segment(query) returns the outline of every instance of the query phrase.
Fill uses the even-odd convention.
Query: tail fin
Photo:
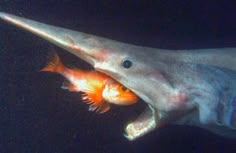
[[[60,58],[56,52],[53,52],[51,57],[50,57],[49,61],[45,67],[40,70],[40,71],[53,72],[62,72],[65,68],[64,64],[61,62]]]

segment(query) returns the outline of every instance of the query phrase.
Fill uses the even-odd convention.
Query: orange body
[[[67,79],[67,83],[64,83],[62,87],[63,89],[67,89],[71,91],[78,92],[83,92],[82,96],[84,102],[90,104],[89,110],[92,111],[96,111],[100,113],[104,113],[110,109],[110,103],[116,104],[119,105],[128,105],[133,104],[137,102],[138,98],[133,92],[122,85],[110,77],[102,73],[95,71],[88,71],[77,69],[70,69],[65,66],[64,65],[60,60],[59,56],[55,53],[51,60],[49,61],[48,65],[41,70],[41,71],[45,71],[58,73],[62,75]]]

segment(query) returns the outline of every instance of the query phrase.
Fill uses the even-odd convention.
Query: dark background
[[[53,45],[29,33],[18,29],[13,26],[0,21],[0,153],[7,153],[152,153],[156,152],[161,153],[223,153],[236,152],[236,141],[214,135],[207,131],[194,127],[168,125],[132,142],[127,141],[123,136],[124,128],[127,123],[141,113],[145,104],[141,101],[136,105],[128,107],[113,107],[111,111],[102,115],[87,111],[87,106],[80,101],[80,95],[62,90],[60,87],[63,81],[62,77],[58,75],[38,72],[47,62],[47,54]],[[134,1],[124,0],[106,0],[94,1],[86,0],[82,1],[76,0],[0,0],[0,11],[6,12],[43,22],[67,28],[134,44],[159,48],[174,49],[208,48],[225,47],[236,47],[236,26],[235,5],[229,1],[222,1],[198,0],[194,1],[184,0]],[[86,68],[90,68],[86,63],[54,46],[62,57],[63,62],[68,65]]]

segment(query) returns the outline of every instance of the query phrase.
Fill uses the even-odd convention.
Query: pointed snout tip
[[[7,13],[1,12],[0,12],[0,17],[6,16],[4,15]]]
[[[0,19],[3,19],[8,16],[7,13],[1,12],[0,13]]]
[[[7,20],[11,18],[14,18],[15,16],[11,14],[3,12],[0,12],[0,19]]]

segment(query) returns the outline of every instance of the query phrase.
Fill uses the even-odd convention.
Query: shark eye
[[[124,59],[122,62],[122,66],[127,69],[131,67],[133,63],[128,59]]]

